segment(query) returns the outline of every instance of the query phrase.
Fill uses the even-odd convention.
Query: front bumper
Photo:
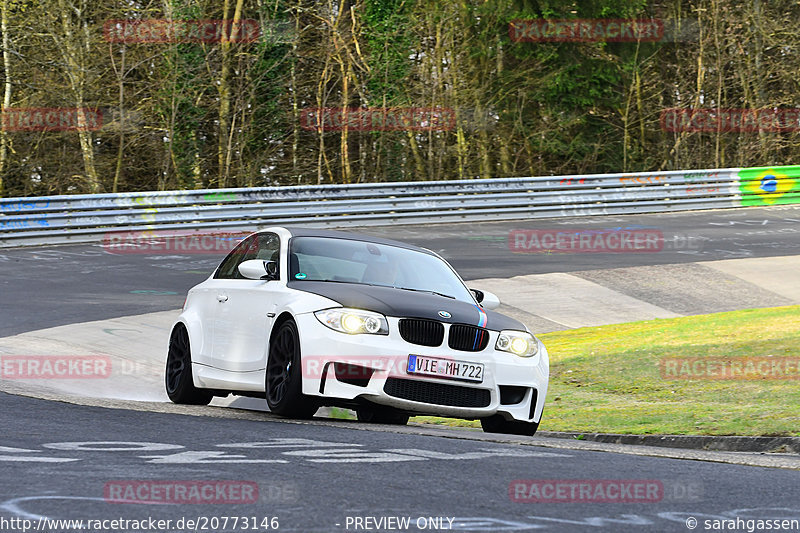
[[[540,343],[536,356],[525,358],[493,349],[499,332],[491,331],[488,346],[480,352],[467,352],[450,349],[445,341],[439,348],[407,343],[399,334],[398,318],[388,317],[389,335],[350,335],[332,330],[321,324],[312,313],[295,316],[302,349],[302,388],[305,395],[342,400],[364,400],[414,413],[467,418],[481,418],[499,414],[508,420],[535,422],[540,420],[546,396],[549,376],[549,363],[546,348]],[[406,365],[410,354],[484,364],[484,380],[480,383],[407,374]]]

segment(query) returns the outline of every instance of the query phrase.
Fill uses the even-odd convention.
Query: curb
[[[741,436],[706,436],[684,435],[637,435],[569,432],[538,431],[535,436],[542,437],[567,439],[615,444],[636,445],[714,451],[775,453],[789,453],[800,454],[800,437],[763,437]]]
[[[716,437],[653,436],[594,434],[570,433],[541,431],[533,437],[484,433],[478,428],[457,428],[411,423],[407,426],[393,426],[377,424],[363,424],[355,421],[326,419],[298,420],[284,419],[263,411],[253,411],[228,407],[175,405],[170,403],[73,397],[69,398],[51,393],[45,390],[33,391],[26,387],[16,387],[0,380],[0,400],[3,394],[12,394],[42,400],[58,401],[62,403],[107,409],[122,409],[171,415],[245,420],[302,425],[326,426],[351,430],[415,435],[511,445],[531,446],[557,450],[571,450],[591,452],[605,452],[644,457],[655,457],[795,470],[800,472],[800,453],[787,453],[787,449],[772,449],[772,453],[730,453],[709,449],[687,449],[686,446],[698,447],[697,439],[718,440],[727,439],[775,441],[800,440],[796,438],[744,437]],[[675,447],[675,438],[683,443],[683,449]]]

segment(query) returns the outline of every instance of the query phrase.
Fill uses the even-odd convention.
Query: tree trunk
[[[121,47],[121,57],[120,66],[117,72],[118,92],[119,128],[120,129],[116,164],[112,187],[112,192],[117,194],[120,179],[123,167],[124,145],[125,141],[125,122],[124,99],[124,83],[125,61],[125,46]],[[112,65],[114,65],[112,56]]]
[[[85,96],[84,89],[87,83],[87,60],[88,50],[82,50],[82,44],[88,48],[89,42],[88,26],[83,22],[84,10],[84,4],[76,6],[67,0],[59,0],[59,13],[63,38],[53,35],[57,44],[60,48],[67,77],[70,83],[75,103],[77,108],[79,144],[81,149],[88,190],[93,193],[100,192],[100,185],[95,166],[93,138],[85,112]],[[71,16],[74,12],[76,17],[79,31],[84,24],[84,43],[76,43],[76,36],[72,26]]]
[[[219,120],[218,143],[218,188],[227,188],[230,169],[230,153],[232,129],[231,124],[231,90],[230,83],[232,55],[232,37],[241,38],[241,19],[243,4],[243,0],[237,0],[231,26],[231,36],[227,30],[228,22],[229,0],[225,0],[223,5],[222,29],[220,46],[221,66],[218,89],[219,95]]]
[[[6,108],[10,107],[12,90],[12,78],[10,68],[10,59],[9,54],[10,40],[8,34],[8,0],[2,0],[2,4],[0,4],[0,30],[2,33],[2,46],[4,73],[4,90],[2,112],[5,112]],[[0,196],[4,195],[3,177],[7,164],[9,138],[5,128],[5,122],[0,123]]]

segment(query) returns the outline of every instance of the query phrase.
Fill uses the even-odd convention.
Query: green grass
[[[336,407],[332,407],[328,416],[333,419],[352,420],[356,419],[356,418],[352,411],[347,409]]]
[[[662,359],[698,357],[730,360],[734,358],[792,356],[800,360],[800,305],[765,309],[758,309],[585,328],[541,335],[550,355],[551,365],[550,387],[540,430],[643,434],[665,434],[800,436],[800,379],[669,380],[662,377],[659,364]],[[414,417],[411,421],[428,423],[477,427],[479,423],[432,417]]]

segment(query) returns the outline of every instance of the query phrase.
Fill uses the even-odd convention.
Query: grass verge
[[[608,433],[800,436],[800,326],[800,305],[776,308],[756,309],[583,328],[540,335],[550,354],[551,366],[550,386],[540,430]],[[433,417],[413,417],[412,422],[479,427],[479,422]],[[735,379],[708,379],[708,373],[720,375],[721,364],[742,363]],[[794,370],[781,359],[781,366],[758,367],[759,362],[766,360],[772,365],[779,357],[793,357]],[[675,374],[664,375],[669,368],[693,379],[671,379]],[[717,367],[694,366],[694,357],[706,365],[717,363]],[[667,359],[679,359],[677,366],[667,367]]]

